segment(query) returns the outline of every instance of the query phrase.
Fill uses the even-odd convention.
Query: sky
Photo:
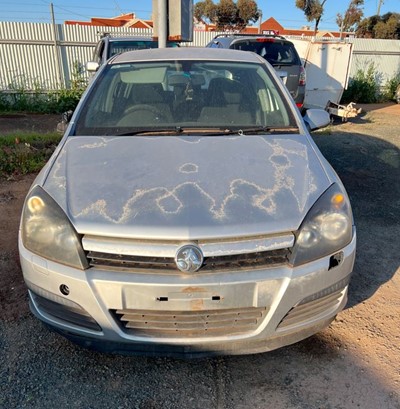
[[[111,17],[125,13],[134,12],[138,18],[151,19],[152,0],[53,0],[56,23],[62,23],[66,20],[78,20],[89,21],[91,17]],[[50,1],[42,0],[0,0],[0,21],[17,21],[51,23],[50,6]],[[306,20],[302,11],[295,7],[295,0],[256,0],[259,7],[262,11],[262,21],[273,16],[283,27],[297,29],[305,25],[311,25]],[[324,14],[319,26],[320,30],[337,30],[336,19],[337,13],[343,13],[351,0],[326,0]],[[381,6],[381,15],[390,12],[400,13],[400,0],[385,0]],[[368,17],[377,13],[379,0],[364,0],[364,16]]]

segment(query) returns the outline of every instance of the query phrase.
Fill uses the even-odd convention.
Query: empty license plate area
[[[148,285],[139,285],[123,286],[121,296],[121,304],[111,307],[113,308],[159,310],[186,311],[240,308],[259,307],[265,307],[269,308],[277,297],[282,293],[281,288],[285,280],[274,279],[266,281],[245,283],[238,283],[215,285],[206,285],[198,286],[192,285],[188,286]]]
[[[256,283],[244,283],[240,284],[233,284],[179,287],[173,286],[128,286],[123,289],[122,299],[123,303],[122,308],[137,309],[172,310],[176,311],[207,310],[226,308],[243,308],[256,306],[258,289]]]

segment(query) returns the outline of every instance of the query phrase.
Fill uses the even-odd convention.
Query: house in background
[[[260,28],[261,33],[273,31],[281,35],[294,36],[312,36],[323,37],[340,38],[340,32],[334,31],[318,30],[314,35],[314,30],[309,26],[305,26],[300,29],[286,29],[281,25],[272,17],[261,23]],[[253,29],[252,33],[253,32],[258,33],[258,28],[255,32],[253,27],[248,27],[245,31],[246,33],[248,29]],[[343,36],[350,35],[354,35],[354,33],[347,33],[342,33]]]
[[[89,21],[82,21],[68,20],[64,24],[71,25],[101,26],[106,27],[125,27],[137,29],[153,29],[153,21],[136,18],[135,13],[130,13],[110,18],[94,17]],[[272,16],[270,18],[264,21],[258,26],[248,26],[241,32],[251,34],[264,33],[264,34],[273,32],[277,34],[295,36],[313,36],[315,31],[308,26],[305,26],[300,29],[286,29],[276,20]],[[210,24],[200,21],[194,21],[194,31],[216,31],[215,25]],[[319,31],[315,35],[319,37],[340,37],[340,32],[330,31]],[[353,34],[355,33],[344,33],[344,35]]]
[[[110,18],[96,17],[91,18],[90,22],[70,20],[65,21],[65,25],[83,25],[92,26],[115,27],[127,27],[137,29],[153,29],[153,24],[152,20],[145,20],[137,18],[136,17],[135,13],[130,13]]]

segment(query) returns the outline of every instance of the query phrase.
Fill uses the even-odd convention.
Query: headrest
[[[187,76],[183,74],[175,74],[168,77],[168,85],[171,86],[181,85],[185,85],[189,82],[190,78]]]

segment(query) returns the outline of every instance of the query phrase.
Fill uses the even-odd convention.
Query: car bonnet
[[[83,137],[73,137],[68,140],[53,164],[45,183],[44,187],[65,211],[79,233],[119,237],[166,239],[192,239],[243,236],[293,231],[298,228],[309,209],[330,184],[329,180],[316,153],[304,135],[286,135],[266,136],[254,135],[205,137],[186,136]]]

